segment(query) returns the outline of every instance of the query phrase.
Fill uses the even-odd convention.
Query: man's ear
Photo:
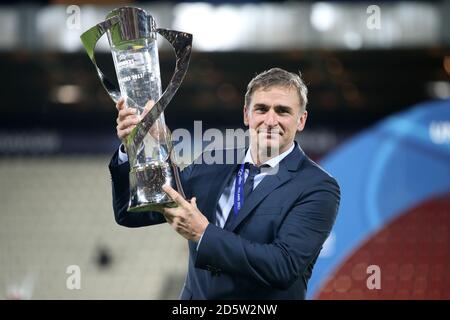
[[[243,115],[244,123],[247,127],[249,125],[248,112],[249,110],[246,105],[245,105],[243,109]]]
[[[303,131],[303,130],[305,126],[308,114],[309,113],[305,110],[301,116],[298,122],[297,131],[299,132]]]

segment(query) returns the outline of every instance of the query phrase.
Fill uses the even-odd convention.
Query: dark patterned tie
[[[255,176],[261,172],[261,169],[257,166],[246,162],[245,166],[249,169],[249,173],[244,185],[243,190],[244,188],[244,203],[248,197],[253,190]]]

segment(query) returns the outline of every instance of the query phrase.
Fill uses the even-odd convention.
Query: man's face
[[[297,91],[293,88],[277,86],[266,88],[261,88],[254,91],[250,100],[250,105],[244,107],[244,122],[250,129],[250,142],[253,147],[257,147],[257,150],[266,149],[270,149],[278,153],[286,151],[291,145],[294,140],[297,131],[302,131],[306,123],[307,115],[306,111],[301,114],[300,109],[300,100]]]

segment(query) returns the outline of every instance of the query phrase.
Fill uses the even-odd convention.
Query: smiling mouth
[[[275,136],[281,135],[281,132],[277,131],[259,131],[259,134],[265,135],[268,138],[277,137]]]

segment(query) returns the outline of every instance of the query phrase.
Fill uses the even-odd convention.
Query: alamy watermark
[[[366,273],[369,274],[369,275],[366,281],[366,285],[369,290],[380,289],[381,289],[381,270],[379,266],[377,265],[369,265],[366,270]]]
[[[369,16],[368,16],[366,21],[366,25],[369,30],[380,30],[381,28],[381,10],[379,6],[377,5],[371,5],[369,6],[368,6],[366,11]]]
[[[81,10],[79,6],[75,5],[71,5],[66,8],[66,13],[68,16],[66,20],[66,26],[69,30],[73,30],[74,29],[79,30],[81,27]]]
[[[77,289],[77,290],[81,289],[81,268],[77,265],[68,265],[66,269],[66,274],[70,274],[69,275],[66,280],[66,288],[70,290],[72,290]]]
[[[280,150],[280,147],[283,142],[285,132],[278,128],[268,129],[254,129],[250,128],[245,130],[241,128],[220,130],[216,128],[211,128],[203,131],[202,121],[194,121],[194,126],[193,135],[188,129],[180,128],[176,129],[172,132],[171,137],[175,145],[173,152],[175,162],[179,165],[191,163],[200,164],[237,164],[243,160],[245,147],[249,145],[251,139],[259,154],[251,156],[259,156],[258,160],[265,159],[269,159],[280,154],[284,150]],[[266,174],[275,174],[276,170],[266,170]],[[158,134],[150,132],[156,138]],[[235,150],[239,150],[241,153],[236,154]],[[155,140],[161,140],[160,138]]]

